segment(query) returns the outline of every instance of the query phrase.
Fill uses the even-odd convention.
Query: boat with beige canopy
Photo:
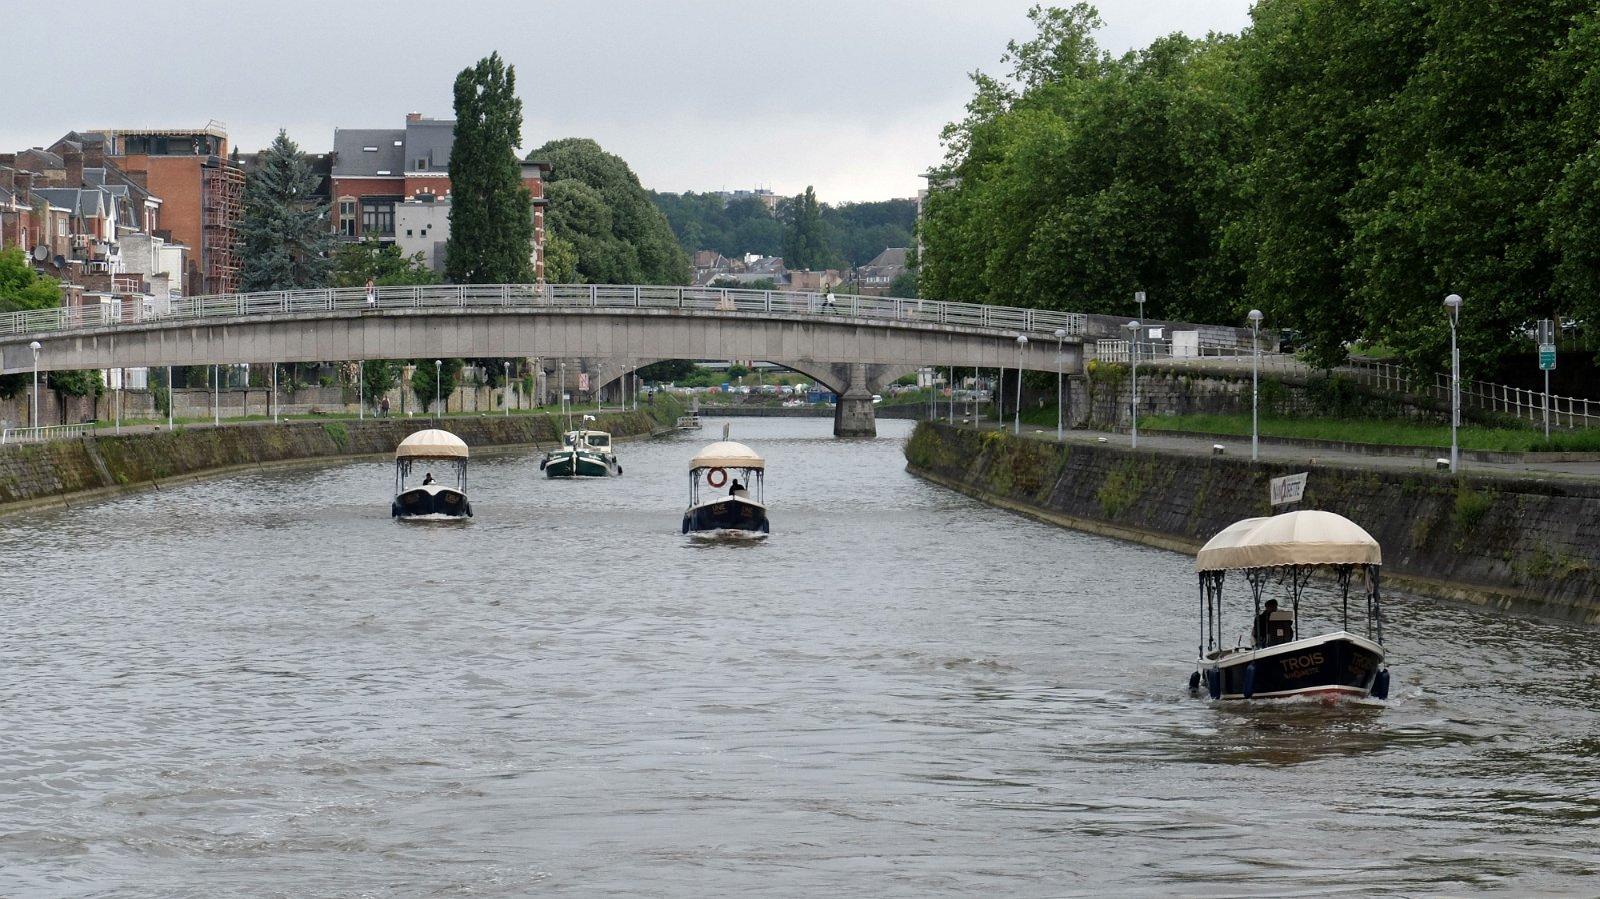
[[[395,452],[395,494],[391,509],[392,517],[411,520],[424,519],[445,520],[471,518],[472,510],[466,495],[466,470],[469,453],[467,444],[453,433],[437,429],[428,429],[413,433],[401,441]],[[422,477],[419,483],[410,483],[419,471]],[[439,471],[440,477],[436,480],[434,470]]]
[[[1332,512],[1309,510],[1242,520],[1222,530],[1199,550],[1195,563],[1201,593],[1200,642],[1196,671],[1189,680],[1192,693],[1203,687],[1212,699],[1230,700],[1300,696],[1363,697],[1387,698],[1389,683],[1382,640],[1382,613],[1379,586],[1381,548],[1372,535],[1350,520]],[[1241,571],[1253,597],[1252,627],[1230,647],[1224,646],[1222,587],[1228,571]],[[1302,601],[1314,573],[1332,573],[1341,605],[1323,616],[1327,630],[1307,637],[1302,634],[1314,627],[1310,608],[1302,620]],[[1263,599],[1271,584],[1286,586],[1290,608],[1280,610],[1276,599]],[[1364,626],[1365,635],[1351,632],[1351,586],[1359,591],[1355,616]]]
[[[687,535],[741,538],[765,538],[770,532],[764,497],[765,460],[748,446],[728,439],[725,425],[724,440],[705,446],[690,462],[690,505],[684,515],[682,529]],[[727,487],[729,493],[702,499],[702,483],[712,491]]]

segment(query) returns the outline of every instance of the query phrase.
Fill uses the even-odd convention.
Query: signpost
[[[1269,493],[1270,503],[1274,506],[1300,502],[1303,497],[1309,473],[1299,473],[1282,477],[1271,479],[1269,483]]]
[[[1553,320],[1539,320],[1537,327],[1539,369],[1544,373],[1544,390],[1543,411],[1545,440],[1549,440],[1550,432],[1549,407],[1550,403],[1550,372],[1556,368],[1556,346]]]

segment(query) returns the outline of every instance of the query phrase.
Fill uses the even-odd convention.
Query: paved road
[[[1262,461],[1334,465],[1389,471],[1435,470],[1435,459],[1449,456],[1447,448],[1423,457],[1389,456],[1371,456],[1355,452],[1302,446],[1272,444],[1263,442],[1259,454]],[[1572,481],[1591,484],[1600,482],[1600,462],[1484,462],[1461,460],[1462,472]],[[1249,458],[1250,438],[1232,436],[1196,437],[1144,431],[1139,434],[1139,448],[1210,456],[1214,444],[1223,444],[1229,456]],[[1110,446],[1129,447],[1131,440],[1127,433],[1075,430],[1066,432],[1065,443],[1099,444],[1102,439]],[[1054,442],[1055,430],[1023,426],[1023,436]],[[992,429],[995,425],[991,420],[979,426]]]

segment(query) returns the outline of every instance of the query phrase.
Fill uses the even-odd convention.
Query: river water
[[[678,532],[690,455],[720,430],[622,446],[625,478],[582,482],[543,481],[532,453],[480,457],[472,467],[475,520],[465,526],[402,524],[389,520],[390,465],[379,461],[235,476],[0,522],[6,570],[0,629],[0,896],[434,895],[1211,895],[1600,894],[1600,634],[1393,595],[1388,633],[1395,697],[1389,704],[1216,706],[1187,696],[1198,601],[1187,557],[1041,525],[916,480],[902,470],[907,422],[881,421],[878,441],[835,442],[826,420],[737,420],[734,433],[767,455],[774,536],[761,545],[688,545]]]

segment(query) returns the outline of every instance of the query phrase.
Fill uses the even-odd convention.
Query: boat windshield
[[[588,437],[588,445],[592,447],[606,448],[610,446],[610,440],[609,435],[601,434],[590,434]]]

